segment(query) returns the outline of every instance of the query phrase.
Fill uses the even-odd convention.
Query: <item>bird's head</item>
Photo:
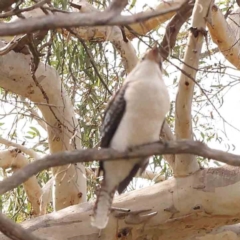
[[[162,68],[162,58],[161,56],[158,48],[156,44],[154,47],[146,52],[142,59],[142,61],[147,60],[153,61],[154,62],[158,64],[161,70]]]

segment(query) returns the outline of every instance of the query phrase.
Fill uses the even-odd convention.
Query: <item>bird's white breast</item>
[[[169,95],[165,84],[161,78],[161,73],[156,65],[156,69],[149,69],[150,71],[146,73],[141,75],[134,81],[129,81],[129,86],[126,90],[124,97],[126,101],[126,108],[125,113],[115,134],[111,142],[111,147],[118,150],[123,151],[132,146],[151,142],[159,140],[159,135],[166,113],[169,111],[170,105]],[[150,72],[154,70],[157,72]]]

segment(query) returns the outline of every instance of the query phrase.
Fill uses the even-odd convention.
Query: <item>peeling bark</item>
[[[204,36],[206,35],[205,29],[206,25],[206,19],[210,5],[212,1],[210,0],[198,0],[195,4],[193,12],[192,26],[189,33],[188,40],[182,67],[183,72],[180,74],[178,91],[176,99],[175,124],[175,131],[177,139],[192,139],[192,115],[191,117],[192,100],[194,88],[194,82],[184,74],[184,72],[188,73],[191,77],[195,78],[197,73],[196,69],[198,68],[199,60]],[[177,155],[175,158],[175,165],[173,169],[175,176],[185,176],[195,172],[200,169],[196,158],[192,155]]]
[[[221,11],[220,11],[216,5],[214,5],[211,9],[211,17],[212,15],[211,21],[207,21],[207,26],[209,30],[209,32],[213,41],[218,47],[223,55],[224,55],[226,59],[238,69],[240,69],[240,56],[239,58],[240,51],[239,49],[240,45],[239,40],[240,34],[239,29],[240,19],[239,15],[240,11],[240,8],[230,14],[228,22],[226,20],[224,16]]]

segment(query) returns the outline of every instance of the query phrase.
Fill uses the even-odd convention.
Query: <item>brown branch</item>
[[[182,6],[180,10],[179,10],[168,24],[166,28],[165,34],[159,48],[161,56],[162,56],[164,60],[169,56],[176,43],[177,36],[182,26],[188,19],[191,15],[195,0],[190,2],[185,2]],[[174,139],[173,135],[169,126],[165,123],[162,131],[161,136],[165,140],[169,141]],[[174,169],[175,155],[165,155],[164,158],[170,165],[172,169]]]
[[[175,14],[175,12],[170,12],[163,15],[153,18],[150,19],[144,22],[138,23],[134,23],[127,26],[124,30],[127,40],[131,40],[139,36],[145,36],[146,34],[154,29],[158,28],[159,26],[167,21],[172,18]],[[99,42],[106,41],[106,33],[103,29],[94,27],[86,29],[86,27],[78,27],[80,28],[75,28],[74,31],[78,32],[82,39],[95,42],[95,41]],[[186,0],[173,0],[171,1],[162,1],[155,7],[144,10],[144,12],[149,12],[158,10],[162,9],[166,9],[166,10],[173,7],[173,6],[178,7]],[[81,2],[77,4],[73,3],[69,3],[73,8],[78,9],[79,12],[86,13],[95,12],[99,12],[99,10],[98,10],[89,3],[85,1],[83,5]],[[51,11],[54,12],[53,8]]]
[[[10,8],[12,4],[16,3],[18,0],[1,0],[0,3],[0,12],[6,10]]]
[[[194,4],[194,1],[190,2],[185,2],[182,6],[181,8],[167,25],[165,34],[163,39],[160,45],[160,51],[161,55],[164,59],[168,57],[172,49],[174,48],[176,41],[177,36],[182,26],[188,19],[191,16]]]
[[[15,223],[9,219],[1,213],[0,214],[0,231],[5,235],[11,239],[16,240],[43,240],[43,238],[40,238],[31,233],[24,229],[20,225]]]
[[[7,12],[3,13],[0,14],[0,18],[4,18],[15,15],[19,14],[24,12],[31,11],[37,8],[41,7],[46,3],[51,1],[49,0],[42,0],[33,5],[32,6],[21,9],[13,9]]]
[[[240,155],[236,155],[219,150],[212,149],[203,143],[198,141],[184,140],[178,140],[180,141],[158,142],[139,146],[135,147],[130,150],[126,152],[121,152],[111,149],[104,149],[96,150],[98,149],[77,150],[69,152],[65,152],[49,155],[37,161],[31,163],[25,167],[15,173],[10,177],[0,182],[0,194],[3,194],[12,189],[16,187],[20,184],[24,182],[30,177],[45,169],[47,169],[51,167],[55,167],[72,163],[83,162],[91,162],[97,160],[111,161],[115,160],[124,159],[130,159],[138,157],[148,157],[152,155],[173,154],[191,154],[201,156],[205,158],[215,160],[235,166],[240,166]]]
[[[124,16],[118,15],[112,17],[113,11],[107,11],[99,12],[96,16],[96,13],[60,13],[56,15],[50,15],[16,21],[17,22],[5,23],[0,23],[0,36],[10,36],[18,34],[26,33],[30,33],[34,32],[38,30],[47,30],[51,29],[64,28],[86,26],[109,26],[118,25],[123,26],[132,23],[141,22],[170,12],[174,12],[181,8],[182,4],[180,7],[173,7],[166,10],[155,11],[149,12],[140,13],[129,16]]]

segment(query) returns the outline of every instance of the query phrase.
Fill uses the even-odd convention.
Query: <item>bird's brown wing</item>
[[[120,183],[117,190],[120,195],[127,187],[132,179],[137,173],[140,168],[140,175],[144,172],[147,166],[148,166],[149,160],[148,158],[143,158],[145,159],[142,159],[139,163],[135,165],[127,177],[121,182]],[[165,121],[165,119],[162,125],[160,133],[162,131]]]
[[[124,98],[124,94],[128,85],[129,84],[125,84],[122,88],[119,89],[109,103],[104,115],[103,122],[101,129],[101,140],[100,147],[103,148],[108,148],[113,137],[124,114],[126,107],[126,102]],[[102,170],[104,172],[103,166],[103,162],[101,160],[100,163],[99,174]]]
[[[135,165],[127,177],[121,182],[120,183],[117,190],[118,190],[119,195],[120,194],[126,189],[130,182],[137,173],[140,168],[140,175],[144,172],[147,166],[149,161],[148,158],[146,158],[139,162],[139,163]]]

